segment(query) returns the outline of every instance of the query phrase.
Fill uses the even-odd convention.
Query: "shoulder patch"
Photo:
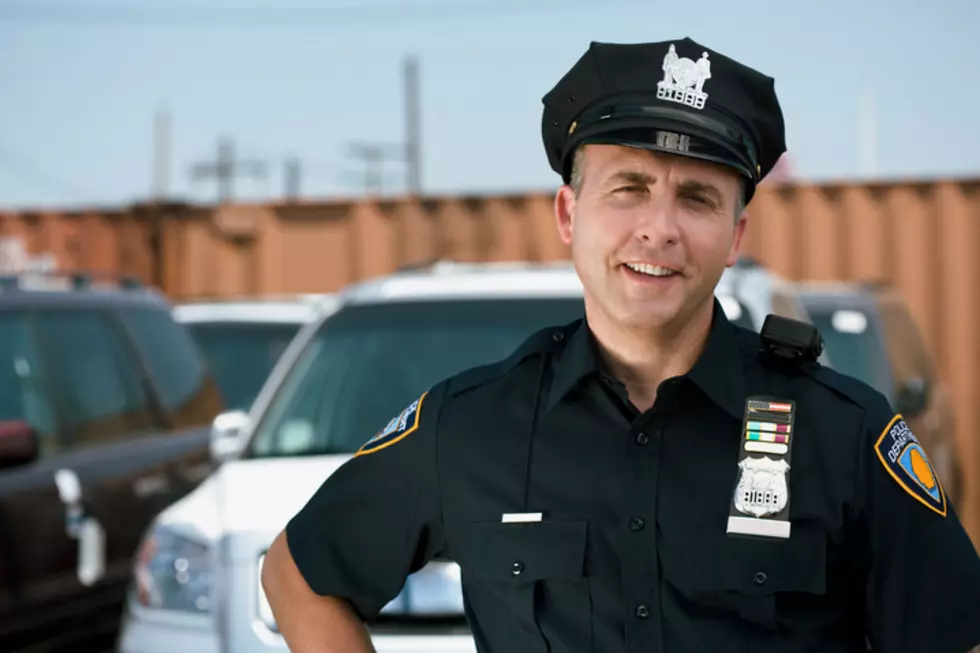
[[[875,443],[875,452],[888,473],[907,493],[931,510],[944,517],[947,513],[947,499],[939,478],[925,451],[900,414],[897,414],[887,425]]]
[[[375,452],[388,447],[403,439],[418,429],[420,420],[422,403],[429,392],[425,392],[421,397],[410,404],[396,416],[390,420],[386,426],[363,445],[355,455],[355,457]]]

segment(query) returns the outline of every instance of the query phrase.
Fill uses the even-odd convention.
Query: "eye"
[[[617,193],[642,192],[645,188],[639,185],[627,185],[615,189],[613,192]]]
[[[707,196],[697,194],[687,195],[686,198],[687,200],[696,204],[703,207],[710,208],[715,208],[715,204],[713,200]]]

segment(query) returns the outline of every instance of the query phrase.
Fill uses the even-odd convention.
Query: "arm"
[[[374,618],[401,591],[407,577],[444,550],[436,454],[436,430],[441,400],[441,388],[425,395],[389,422],[351,458],[328,477],[300,511],[292,517],[267,553],[261,580],[279,629],[291,650],[297,653],[374,653],[364,624]]]
[[[285,530],[276,537],[267,553],[263,567],[261,581],[271,607],[273,615],[290,651],[294,653],[375,653],[366,628],[364,624],[345,600],[332,597],[318,595],[311,590],[297,567],[288,548]]]
[[[859,463],[857,493],[867,536],[864,546],[869,564],[866,582],[866,599],[869,635],[874,651],[882,653],[966,653],[980,644],[980,557],[962,526],[924,450],[901,417],[893,414],[882,396],[878,406],[869,407]]]

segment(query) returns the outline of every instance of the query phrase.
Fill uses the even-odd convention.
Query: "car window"
[[[892,392],[888,361],[880,339],[881,335],[871,314],[855,308],[837,306],[830,304],[808,305],[809,316],[823,338],[830,365],[839,372],[864,382],[889,397]]]
[[[186,324],[200,347],[213,373],[227,405],[231,409],[248,410],[278,359],[299,330],[300,324],[250,322],[196,322]]]
[[[461,370],[505,358],[532,332],[546,326],[567,323],[584,315],[581,298],[547,299],[470,300],[346,307],[326,320],[318,329],[288,374],[257,428],[246,455],[266,456],[355,451],[388,420],[436,382]]]
[[[224,408],[217,389],[210,378],[205,360],[187,329],[175,321],[168,309],[135,307],[122,311],[122,318],[152,379],[163,406],[178,428],[209,423]]]
[[[884,298],[878,304],[885,339],[894,368],[896,390],[913,378],[920,378],[927,381],[933,381],[933,371],[930,356],[919,330],[906,305],[901,300]]]
[[[36,346],[29,328],[30,323],[27,312],[0,311],[0,422],[11,421],[27,421],[38,435],[41,456],[53,454],[60,449],[55,416],[42,372]]]
[[[35,314],[40,350],[44,353],[45,365],[63,420],[66,438],[72,447],[84,447],[120,439],[160,425],[157,414],[152,405],[141,375],[137,359],[123,337],[123,332],[108,313],[93,311],[57,311],[39,311]]]

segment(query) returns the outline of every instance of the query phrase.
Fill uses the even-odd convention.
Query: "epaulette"
[[[540,329],[533,333],[516,348],[514,352],[501,361],[467,369],[447,380],[447,394],[455,395],[496,379],[510,371],[526,359],[534,356],[561,353],[568,338],[580,324],[580,320],[568,324]]]
[[[853,377],[841,373],[833,369],[818,365],[805,365],[801,368],[807,375],[819,384],[829,389],[839,396],[860,407],[866,409],[881,403],[884,398],[878,391],[865,383]]]

